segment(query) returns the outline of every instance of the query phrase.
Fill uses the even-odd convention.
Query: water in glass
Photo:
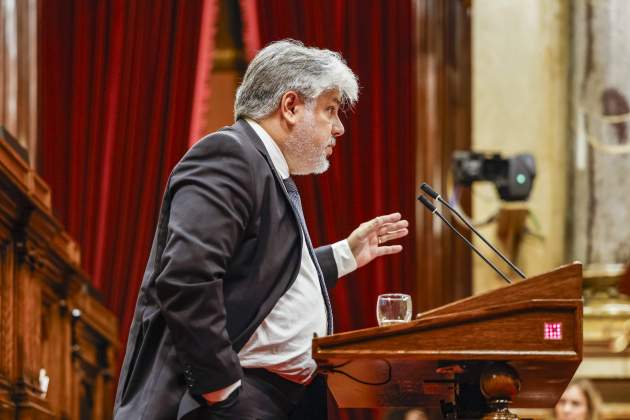
[[[388,326],[408,322],[411,320],[412,310],[412,305],[411,298],[408,294],[393,293],[380,295],[378,296],[377,305],[377,318],[379,326]]]

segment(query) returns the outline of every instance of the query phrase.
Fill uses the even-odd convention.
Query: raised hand
[[[404,237],[408,234],[408,224],[407,220],[401,219],[401,213],[393,213],[387,215],[379,216],[369,221],[362,223],[358,228],[353,231],[347,239],[348,243],[357,263],[358,268],[363,266],[380,256],[398,253],[402,251],[402,245],[383,245],[387,242]]]

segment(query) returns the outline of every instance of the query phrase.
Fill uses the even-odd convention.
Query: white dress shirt
[[[304,384],[308,383],[314,375],[317,366],[312,358],[311,349],[313,334],[320,336],[326,335],[326,309],[316,269],[307,248],[306,241],[302,241],[301,265],[298,274],[293,284],[278,301],[272,310],[259,326],[238,354],[241,365],[246,368],[264,368],[280,376],[297,383]],[[288,165],[279,147],[267,132],[253,120],[246,119],[262,141],[270,157],[275,169],[283,180],[290,176]],[[357,269],[357,264],[346,239],[331,245],[338,272],[339,278]],[[205,395],[210,401],[222,401],[242,383],[238,381],[226,388]]]

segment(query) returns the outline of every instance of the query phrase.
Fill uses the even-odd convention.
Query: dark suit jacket
[[[302,235],[297,217],[261,140],[245,121],[240,121],[206,137],[193,146],[176,166],[170,176],[164,196],[154,240],[139,294],[119,380],[114,411],[116,420],[131,419],[171,420],[180,418],[203,403],[199,395],[229,386],[243,376],[237,354],[279,299],[295,280],[300,266]],[[317,248],[316,253],[328,287],[332,287],[337,279],[337,270],[331,247]]]

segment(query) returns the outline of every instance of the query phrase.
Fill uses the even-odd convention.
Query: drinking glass
[[[412,303],[411,298],[408,294],[394,293],[378,295],[376,311],[378,323],[379,326],[386,326],[399,324],[411,321],[412,309]]]

